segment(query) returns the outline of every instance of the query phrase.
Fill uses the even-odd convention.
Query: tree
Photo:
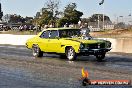
[[[19,15],[15,14],[14,15],[10,15],[10,17],[8,21],[10,23],[25,23],[25,19]]]
[[[39,11],[38,13],[37,11],[35,18],[39,18],[41,16]]]
[[[116,23],[115,28],[119,29],[118,28],[124,29],[125,27],[126,29],[126,24],[123,22],[121,22],[117,24]]]
[[[56,17],[59,13],[58,8],[59,10],[59,7],[60,1],[56,0],[48,0],[46,4],[46,8],[52,13],[52,17],[55,18],[56,18]]]
[[[46,4],[46,7],[49,12],[50,12],[51,18],[49,22],[51,24],[55,26],[55,23],[58,18],[57,16],[60,14],[59,9],[60,1],[58,0],[48,0]]]
[[[39,16],[38,23],[40,26],[44,25],[48,25],[50,21],[51,19],[52,21],[52,13],[50,11],[46,10],[44,11],[43,12],[41,16],[40,18]]]
[[[3,16],[3,21],[9,23],[23,23],[32,24],[33,18],[34,17],[28,17],[26,16],[25,18],[19,15],[15,14],[7,14]]]
[[[103,21],[103,14],[93,14],[90,18],[89,16],[89,21],[92,22],[97,22],[99,17],[99,21]],[[110,18],[109,17],[105,15],[104,17],[104,21],[111,22]]]
[[[83,15],[83,13],[77,10],[76,11],[77,6],[76,3],[70,3],[72,4],[68,4],[65,8],[64,13],[64,17],[62,17],[59,21],[60,26],[62,26],[67,23],[70,24],[78,24],[79,21],[81,16]]]
[[[2,10],[1,9],[1,2],[0,5],[0,20],[2,20],[3,14]]]
[[[8,23],[10,19],[11,14],[7,14],[5,15],[4,15],[2,19],[3,21]]]
[[[89,18],[82,18],[81,21],[82,24],[90,22]]]
[[[24,18],[26,23],[31,24],[32,24],[33,17],[27,17],[27,16]]]
[[[58,16],[60,13],[58,9],[59,7],[60,1],[58,0],[47,0],[46,4],[45,2],[45,8],[44,6],[41,10],[41,12],[37,12],[36,16],[34,20],[34,24],[36,24],[36,23],[41,26],[44,25],[51,25],[51,24],[55,26],[58,18]]]
[[[65,25],[68,21],[69,20],[65,17],[61,18],[60,18],[57,23],[58,27],[61,27]]]
[[[69,23],[68,21],[68,23],[74,24],[78,24],[78,23],[80,19],[80,17],[84,14],[81,12],[76,10],[77,6],[76,3],[70,3],[72,4],[68,4],[65,8],[64,13],[64,17],[68,18]]]

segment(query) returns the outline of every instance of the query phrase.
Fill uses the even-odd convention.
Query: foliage
[[[27,16],[24,18],[26,23],[31,24],[33,19],[33,17],[27,17]]]
[[[72,4],[68,4],[65,8],[64,13],[64,17],[61,18],[58,23],[59,26],[62,26],[67,23],[70,24],[78,24],[78,23],[80,19],[80,17],[84,14],[81,12],[76,10],[77,6],[76,3],[70,3]]]
[[[2,20],[5,22],[10,23],[26,23],[31,24],[33,19],[33,17],[28,17],[26,16],[25,18],[19,15],[15,14],[8,14],[4,15]]]
[[[36,24],[42,26],[45,25],[55,25],[56,22],[58,18],[56,17],[61,13],[58,11],[59,3],[61,3],[57,0],[48,0],[47,3],[45,3],[46,6],[42,8],[41,13],[41,15],[38,11],[36,14],[36,16],[34,20],[34,24],[38,23]]]
[[[83,14],[82,12],[76,10],[77,6],[76,3],[72,3],[68,5],[65,7],[64,13],[64,17],[66,17],[67,18],[69,22],[67,23],[73,24],[77,24],[79,22],[80,18]]]
[[[21,23],[19,22],[24,23],[25,21],[25,19],[19,15],[13,14],[15,15],[10,15],[10,18],[9,23]]]
[[[48,25],[50,20],[52,19],[52,13],[49,11],[45,10],[42,14],[41,17],[40,17],[38,22],[40,22],[38,24],[42,26],[42,24]]]
[[[81,12],[76,10],[77,6],[76,3],[72,3],[67,5],[64,10],[64,12],[62,12],[58,10],[59,6],[59,4],[60,2],[56,0],[51,0],[47,1],[45,8],[43,6],[42,10],[42,14],[41,15],[37,12],[35,20],[34,18],[34,23],[38,23],[36,24],[41,26],[44,25],[51,25],[51,24],[55,26],[60,27],[64,26],[66,23],[71,24],[78,24],[78,22],[80,19],[80,17],[84,14]],[[61,18],[60,16],[61,14]],[[62,16],[63,14],[63,18]]]
[[[126,28],[126,24],[122,22],[121,22],[117,24],[116,23],[115,28],[119,28],[122,29]]]
[[[84,23],[82,24],[87,23],[91,21],[87,18],[83,18],[81,19],[81,23]]]
[[[67,23],[68,23],[68,19],[65,17],[63,17],[59,19],[57,23],[58,27],[61,27]]]
[[[96,22],[98,22],[98,20],[101,22],[103,22],[103,14],[93,14],[91,17],[87,18],[82,18],[81,21],[83,23]],[[111,21],[109,17],[105,15],[104,16],[104,21],[107,22],[111,23]]]
[[[39,18],[41,16],[39,11],[38,13],[37,11],[35,18]]]
[[[89,18],[90,22],[97,22],[99,17],[100,22],[101,21],[103,21],[103,14],[94,14]],[[109,17],[105,15],[104,16],[104,21],[111,21]]]
[[[48,0],[46,4],[46,8],[51,12],[52,16],[52,18],[56,18],[57,16],[58,14],[59,16],[59,11],[58,10],[60,2],[61,1],[55,0]]]

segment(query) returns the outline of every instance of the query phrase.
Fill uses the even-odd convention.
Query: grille
[[[97,43],[95,44],[89,44],[85,46],[86,48],[90,49],[94,49],[105,48],[105,43],[100,43],[102,44]]]

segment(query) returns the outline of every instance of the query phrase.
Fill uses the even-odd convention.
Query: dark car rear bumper
[[[111,50],[113,48],[101,48],[99,49],[80,49],[80,51],[79,55],[94,55],[98,54],[105,53]]]

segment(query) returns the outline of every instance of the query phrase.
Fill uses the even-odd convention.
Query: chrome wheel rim
[[[39,49],[37,47],[33,47],[33,56],[37,56],[39,52]]]
[[[69,49],[68,52],[68,59],[71,60],[74,58],[74,50],[73,49]]]

